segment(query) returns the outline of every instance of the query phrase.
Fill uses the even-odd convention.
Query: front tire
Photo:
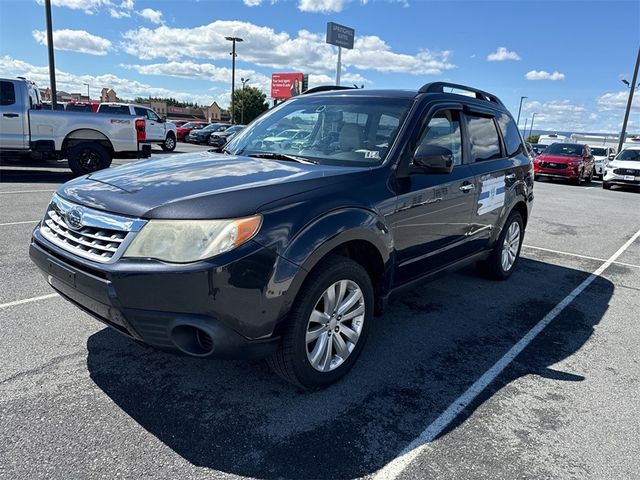
[[[172,133],[168,133],[165,139],[165,140],[161,145],[162,150],[166,152],[170,152],[176,149],[176,141],[175,137]]]
[[[95,142],[81,142],[70,148],[68,152],[68,164],[73,173],[78,176],[92,173],[99,170],[107,168],[111,165],[112,159],[108,151],[101,145]]]
[[[373,318],[374,304],[374,293],[370,277],[362,266],[349,258],[333,255],[321,260],[321,265],[311,272],[299,292],[282,330],[282,340],[277,351],[267,360],[271,368],[282,378],[304,389],[311,389],[325,387],[343,377],[352,367],[362,350]]]
[[[603,185],[602,183],[603,189],[610,190],[611,188],[611,184],[609,182],[603,181]]]
[[[489,278],[496,280],[505,280],[511,275],[518,263],[520,256],[520,252],[524,236],[524,222],[520,212],[513,210],[509,216],[498,238],[489,258],[479,263],[478,265],[482,273]]]

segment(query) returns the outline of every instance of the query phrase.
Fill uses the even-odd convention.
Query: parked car
[[[190,122],[187,120],[178,120],[170,119],[170,121],[176,125],[176,128],[180,127]]]
[[[532,150],[535,154],[535,155],[539,155],[544,152],[547,146],[539,143],[533,143],[535,144],[531,144]]]
[[[591,152],[594,157],[595,166],[594,167],[594,176],[602,178],[604,174],[607,165],[609,161],[615,159],[615,150],[613,147],[601,146],[590,146]]]
[[[52,102],[49,102],[43,101],[40,106],[41,111],[42,110],[53,110],[53,106]],[[55,110],[60,111],[64,111],[65,109],[66,103],[64,102],[56,102],[56,105]]]
[[[595,169],[595,163],[594,158],[588,146],[583,144],[567,143],[555,143],[547,147],[545,151],[534,159],[535,178],[544,177],[569,180],[577,185],[581,185],[583,181],[590,182],[592,181]]]
[[[149,144],[158,143],[164,151],[173,151],[176,146],[176,125],[161,118],[153,109],[143,106],[134,104],[114,103],[101,103],[98,108],[97,113],[102,114],[108,114],[112,115],[117,114],[144,117],[146,122],[146,140]]]
[[[201,129],[205,127],[210,124],[207,122],[200,122],[196,121],[194,122],[188,122],[181,126],[177,127],[176,132],[178,141],[186,141],[186,136],[193,130],[197,130]]]
[[[67,159],[69,167],[77,175],[82,175],[109,167],[113,158],[136,156],[149,157],[151,148],[143,146],[146,140],[146,126],[143,118],[128,117],[124,118],[118,115],[108,115],[100,116],[90,112],[75,112],[55,111],[42,109],[39,90],[30,80],[1,78],[0,83],[0,154],[29,159]]]
[[[199,129],[192,129],[186,137],[186,141],[190,143],[203,144],[207,144],[211,134],[217,132],[221,132],[225,130],[230,127],[230,124],[218,123],[212,123],[203,128]]]
[[[226,143],[232,139],[234,135],[240,132],[247,125],[233,125],[221,132],[216,132],[212,133],[209,137],[208,144],[213,147],[213,150],[219,151],[223,148]]]
[[[603,179],[603,189],[610,189],[612,185],[623,185],[636,187],[640,186],[640,146],[635,146],[623,150],[607,165]]]
[[[201,152],[131,164],[63,184],[53,197],[42,222],[34,229],[29,254],[53,288],[68,300],[120,332],[155,347],[199,357],[267,357],[272,368],[284,378],[303,388],[323,387],[344,376],[359,358],[376,315],[381,315],[389,298],[418,283],[475,261],[490,278],[505,280],[515,271],[533,199],[533,169],[514,119],[495,95],[460,85],[436,81],[415,91],[350,89],[304,93],[272,109],[233,138],[224,154]],[[301,150],[275,151],[262,148],[271,127],[281,122],[314,122],[312,134]],[[476,97],[449,93],[452,88],[471,91]],[[387,131],[387,138],[379,138],[378,131]]]
[[[310,133],[309,131],[298,129],[286,129],[275,134],[271,134],[263,139],[263,143],[266,148],[275,148],[287,147],[292,142],[298,142],[304,140]]]
[[[100,103],[92,102],[77,102],[68,102],[65,107],[65,111],[71,111],[92,112],[97,112],[98,107]]]

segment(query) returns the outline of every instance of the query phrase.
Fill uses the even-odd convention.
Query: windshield
[[[607,152],[605,148],[593,147],[591,147],[591,153],[595,156],[607,156]]]
[[[617,156],[616,160],[627,161],[635,161],[640,162],[640,149],[626,149],[628,150],[624,150]]]
[[[264,153],[275,153],[305,158],[320,164],[369,166],[381,164],[384,160],[393,141],[403,118],[411,104],[411,100],[372,97],[324,96],[302,96],[289,100],[262,116],[234,137],[227,147],[229,154],[258,155]]]
[[[203,128],[203,130],[208,131],[223,131],[226,127],[225,125],[215,124],[211,124]]]
[[[584,146],[577,144],[572,144],[554,143],[546,148],[544,152],[546,154],[564,156],[575,156],[579,157],[583,155],[582,154]]]

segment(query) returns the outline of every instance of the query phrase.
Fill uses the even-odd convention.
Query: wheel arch
[[[107,136],[97,130],[86,128],[81,128],[68,133],[63,141],[61,149],[62,154],[66,157],[70,148],[81,142],[94,141],[98,143],[105,148],[112,155],[114,151],[113,145]]]

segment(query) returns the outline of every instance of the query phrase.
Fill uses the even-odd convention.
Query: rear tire
[[[489,258],[478,263],[479,270],[487,277],[496,280],[505,280],[511,275],[518,263],[520,256],[520,252],[524,236],[524,222],[520,213],[514,210],[509,216],[498,238]]]
[[[68,152],[68,164],[73,173],[77,176],[89,174],[99,170],[107,168],[111,165],[112,159],[110,154],[103,146],[98,143],[89,141],[79,143],[70,148]]]
[[[611,184],[605,181],[604,180],[602,185],[603,189],[610,190],[611,188]]]
[[[364,346],[373,317],[374,307],[374,293],[370,277],[361,265],[348,258],[334,255],[321,260],[320,265],[309,274],[298,294],[282,330],[282,339],[277,351],[266,360],[271,368],[283,379],[305,389],[322,388],[342,378],[352,367]],[[348,308],[349,300],[355,298],[359,299]],[[341,348],[347,348],[341,356],[338,352]],[[340,313],[340,306],[346,309]],[[336,300],[331,304],[332,298]]]
[[[166,152],[169,152],[175,150],[176,146],[176,141],[175,137],[172,132],[171,132],[167,134],[167,135],[164,142],[161,145],[162,150]]]

